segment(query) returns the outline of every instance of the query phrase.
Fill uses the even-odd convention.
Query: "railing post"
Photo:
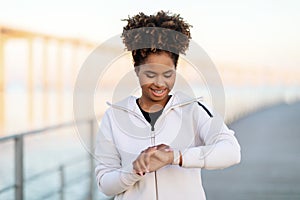
[[[5,93],[4,95],[5,89],[5,74],[6,76],[5,69],[6,71],[5,66],[5,45],[6,41],[5,40],[5,36],[2,32],[2,29],[0,25],[0,127],[4,127],[5,123]]]
[[[64,167],[62,164],[59,168],[60,176],[60,200],[64,200],[64,194],[65,180]]]
[[[23,180],[23,169],[24,165],[23,154],[23,137],[24,136],[20,135],[15,138],[15,199],[18,200],[23,200],[24,189]]]
[[[89,200],[93,200],[94,198],[94,187],[95,183],[94,181],[95,177],[94,170],[94,160],[93,156],[94,150],[94,121],[92,118],[90,121],[90,151],[90,181],[89,196]]]

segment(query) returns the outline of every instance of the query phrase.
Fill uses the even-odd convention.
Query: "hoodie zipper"
[[[152,125],[151,128],[151,145],[154,146],[156,145],[155,140],[155,132],[154,125]],[[155,190],[156,200],[158,200],[158,191],[157,176],[157,171],[154,171],[155,186]]]

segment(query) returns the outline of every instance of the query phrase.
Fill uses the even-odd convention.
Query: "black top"
[[[160,110],[156,112],[152,112],[152,113],[144,111],[140,106],[137,98],[136,101],[136,102],[142,113],[146,120],[150,123],[153,128],[154,126],[154,125],[161,114],[162,114],[163,110],[163,109]]]

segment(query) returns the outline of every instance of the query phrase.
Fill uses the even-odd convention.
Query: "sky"
[[[300,63],[299,49],[300,45],[300,16],[299,12],[300,8],[300,1],[294,0],[266,0],[262,1],[256,0],[234,0],[188,1],[190,0],[180,1],[176,0],[170,1],[164,1],[154,0],[150,1],[140,0],[124,0],[120,1],[112,0],[106,1],[92,0],[78,1],[54,0],[50,1],[32,0],[0,0],[0,25],[7,25],[40,32],[86,39],[100,43],[122,32],[122,27],[126,24],[120,20],[140,12],[147,14],[152,14],[160,10],[168,10],[174,13],[179,13],[188,22],[193,25],[191,32],[194,41],[202,47],[209,55],[213,61],[223,63],[235,63],[247,66],[254,66],[259,67],[263,66],[284,68],[289,67],[299,67]]]

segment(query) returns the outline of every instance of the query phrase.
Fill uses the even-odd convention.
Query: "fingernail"
[[[165,151],[169,152],[173,151],[173,149],[165,149]]]

